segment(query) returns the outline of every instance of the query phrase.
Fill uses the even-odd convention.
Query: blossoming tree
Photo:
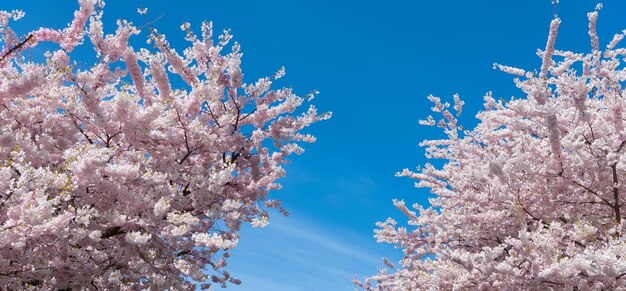
[[[314,137],[300,131],[312,123],[328,118],[330,114],[319,114],[313,106],[300,115],[293,112],[306,101],[287,88],[272,91],[270,84],[285,73],[282,69],[272,78],[263,78],[251,84],[242,83],[240,46],[235,42],[230,53],[222,52],[232,38],[228,31],[214,41],[211,23],[202,23],[201,36],[196,36],[186,23],[182,27],[190,44],[181,55],[172,48],[164,36],[151,28],[148,48],[132,48],[128,38],[141,32],[128,21],[119,21],[115,34],[104,35],[101,18],[104,2],[95,0],[79,0],[80,8],[67,28],[60,30],[43,27],[21,37],[8,24],[24,15],[21,11],[0,12],[0,274],[0,285],[11,290],[33,289],[178,289],[211,288],[211,282],[224,286],[228,283],[240,283],[225,270],[228,250],[236,246],[242,222],[262,227],[267,224],[268,208],[280,208],[280,201],[267,199],[268,191],[281,187],[276,180],[285,174],[282,165],[289,154],[303,152],[297,142],[314,142]],[[77,62],[70,52],[84,42],[90,43],[97,57],[93,65],[84,60]],[[24,51],[43,42],[56,43],[56,50],[46,52],[39,62],[27,58]]]
[[[376,235],[378,241],[393,244],[405,253],[398,268],[385,259],[387,267],[379,270],[378,274],[358,284],[365,289],[422,290],[611,290],[626,288],[626,182],[626,132],[624,128],[624,84],[626,72],[622,64],[626,49],[616,47],[626,32],[616,35],[604,49],[600,47],[596,30],[599,7],[588,15],[592,51],[587,54],[556,50],[554,46],[560,19],[552,20],[546,48],[538,54],[543,60],[539,72],[532,72],[496,64],[500,70],[519,76],[514,82],[528,97],[497,102],[489,93],[485,98],[485,110],[476,115],[480,122],[472,131],[461,129],[456,116],[461,113],[463,102],[455,95],[453,106],[431,95],[433,110],[444,117],[437,122],[431,117],[421,123],[442,127],[448,138],[424,141],[427,157],[446,160],[441,168],[429,164],[415,172],[406,169],[397,175],[417,179],[416,186],[430,189],[436,196],[430,200],[429,209],[415,204],[411,210],[402,200],[393,202],[408,218],[408,225],[398,223],[392,219],[380,223]]]

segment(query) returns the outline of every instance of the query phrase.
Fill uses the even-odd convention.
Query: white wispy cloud
[[[242,285],[229,289],[238,290],[353,290],[351,279],[375,273],[377,267],[382,264],[380,249],[376,250],[375,240],[370,236],[353,234],[349,229],[335,229],[314,224],[308,220],[280,217],[274,216],[266,229],[245,229],[238,247],[234,250],[229,267],[233,275],[243,281]]]

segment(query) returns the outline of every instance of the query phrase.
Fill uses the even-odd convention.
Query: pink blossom
[[[286,174],[282,166],[290,154],[304,152],[300,142],[314,142],[314,136],[302,132],[308,125],[328,118],[331,114],[318,114],[315,107],[300,109],[305,101],[288,89],[271,89],[270,77],[244,84],[240,47],[235,44],[230,52],[225,47],[232,36],[227,32],[214,43],[210,24],[202,24],[202,39],[189,38],[193,43],[180,55],[170,48],[164,36],[153,36],[160,52],[128,46],[130,37],[140,32],[130,23],[121,19],[114,34],[105,34],[102,21],[102,1],[79,0],[80,7],[70,25],[64,29],[41,28],[34,30],[30,47],[49,40],[59,47],[44,54],[46,62],[25,62],[20,50],[14,50],[0,68],[0,98],[5,107],[0,113],[0,222],[0,274],[20,274],[13,276],[0,276],[0,287],[11,290],[33,289],[168,290],[195,290],[196,284],[206,289],[241,283],[226,270],[229,249],[236,247],[242,225],[265,226],[268,222],[268,208],[280,208],[280,201],[268,199],[269,191],[281,188],[277,180]],[[101,61],[91,67],[71,68],[74,62],[84,63],[67,53],[84,42],[85,36]],[[178,74],[189,86],[175,88],[170,80]],[[0,23],[11,16],[10,12],[0,12]],[[125,64],[125,70],[112,64],[119,61]],[[17,45],[19,41],[10,40],[7,45]]]
[[[416,172],[405,170],[397,174],[417,180],[416,187],[429,188],[434,195],[428,208],[416,205],[409,209],[402,200],[394,200],[394,205],[406,216],[404,224],[390,218],[377,224],[376,237],[378,241],[392,244],[403,251],[404,257],[397,266],[384,262],[388,266],[363,282],[356,281],[357,286],[370,290],[626,290],[626,243],[624,238],[626,211],[624,204],[626,190],[623,181],[626,172],[623,89],[617,80],[624,80],[626,71],[621,64],[626,50],[613,47],[621,37],[616,37],[602,55],[598,51],[599,46],[595,28],[597,15],[597,11],[589,14],[592,52],[586,55],[554,50],[559,18],[552,21],[539,77],[521,70],[497,65],[502,71],[526,78],[515,83],[526,94],[526,98],[497,101],[488,93],[485,97],[485,110],[477,114],[480,123],[472,130],[459,134],[454,127],[458,122],[448,109],[448,104],[433,96],[428,97],[434,104],[432,110],[443,115],[440,124],[446,135],[444,139],[423,141],[427,157],[444,160],[441,167],[427,164]],[[583,63],[583,72],[576,72],[570,65],[579,61]],[[564,58],[559,64],[552,59],[554,54]],[[433,125],[436,121],[430,116],[424,123]],[[460,103],[455,95],[455,108]]]

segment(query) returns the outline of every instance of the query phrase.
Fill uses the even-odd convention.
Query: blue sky
[[[459,93],[466,103],[461,125],[471,129],[476,123],[474,116],[482,107],[482,96],[489,90],[499,97],[521,96],[510,76],[492,69],[493,62],[529,69],[538,68],[540,61],[535,50],[544,47],[553,10],[549,0],[519,1],[411,1],[331,0],[149,1],[108,0],[105,12],[105,23],[112,32],[116,18],[134,19],[139,26],[144,21],[136,15],[136,7],[149,7],[148,19],[164,15],[154,24],[179,50],[184,44],[180,23],[188,21],[197,28],[202,20],[212,20],[218,30],[229,27],[244,51],[243,66],[246,81],[273,74],[281,66],[286,66],[287,74],[278,85],[291,86],[302,96],[315,88],[322,93],[313,102],[323,111],[333,111],[333,119],[313,126],[309,131],[318,136],[318,142],[306,146],[305,154],[292,159],[293,163],[287,166],[288,176],[282,180],[285,189],[271,193],[272,197],[281,199],[292,215],[286,219],[276,213],[266,229],[246,228],[229,264],[231,273],[243,281],[243,285],[228,287],[233,290],[352,290],[351,278],[374,274],[384,255],[396,262],[402,254],[388,245],[377,244],[373,236],[374,223],[390,217],[402,218],[391,203],[392,198],[401,198],[411,202],[426,203],[427,190],[414,189],[412,180],[394,177],[394,173],[405,168],[413,168],[425,162],[423,150],[417,145],[422,139],[441,137],[437,129],[419,126],[418,120],[428,116],[430,105],[425,97],[430,93],[451,101],[453,93]],[[556,48],[585,52],[589,50],[586,13],[593,10],[597,2],[584,0],[562,0],[558,12],[562,21]],[[76,5],[73,1],[2,1],[0,9],[22,8],[28,16],[18,24],[25,32],[39,25],[62,27],[69,22]],[[604,1],[598,24],[601,41],[606,44],[614,34],[626,28],[626,21],[623,17],[626,2],[617,0]]]

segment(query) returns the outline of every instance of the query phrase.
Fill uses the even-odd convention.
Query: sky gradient
[[[197,29],[202,20],[213,20],[217,32],[229,27],[243,50],[244,81],[251,82],[262,76],[270,76],[283,65],[288,73],[276,86],[292,86],[297,94],[304,95],[315,88],[321,92],[313,103],[322,111],[333,111],[333,119],[313,125],[308,131],[318,137],[317,143],[305,145],[306,153],[293,158],[282,181],[284,189],[270,193],[271,197],[281,199],[291,214],[287,219],[276,212],[265,229],[245,228],[229,265],[230,273],[243,281],[242,286],[230,286],[230,290],[352,290],[351,279],[374,274],[385,256],[396,262],[402,254],[388,245],[377,244],[373,236],[374,223],[390,217],[403,218],[391,203],[392,198],[400,198],[412,203],[427,203],[428,190],[413,188],[413,181],[407,178],[398,178],[393,175],[404,168],[414,168],[425,163],[424,150],[417,145],[421,140],[442,137],[438,129],[418,125],[418,121],[431,113],[427,95],[433,94],[451,102],[453,93],[459,93],[466,104],[460,123],[466,128],[473,128],[477,122],[474,116],[482,107],[482,95],[491,90],[496,98],[522,97],[522,93],[513,85],[513,76],[491,69],[495,62],[530,70],[538,68],[540,63],[535,50],[545,47],[549,24],[554,12],[549,0],[525,1],[370,1],[303,0],[239,1],[136,1],[108,0],[105,9],[105,32],[112,33],[117,18],[132,19],[139,27],[146,21],[135,12],[138,6],[148,7],[148,20],[159,18],[153,25],[180,51],[186,45],[179,27],[185,20]],[[557,10],[562,22],[556,42],[557,49],[587,52],[590,48],[587,32],[587,12],[593,11],[596,1],[563,0]],[[27,16],[16,27],[24,33],[40,26],[65,27],[78,5],[73,1],[1,1],[0,10],[22,8]],[[613,35],[626,28],[626,18],[622,17],[626,2],[617,0],[605,1],[597,24],[601,44],[606,45]],[[133,38],[139,42],[146,40],[144,34]]]

